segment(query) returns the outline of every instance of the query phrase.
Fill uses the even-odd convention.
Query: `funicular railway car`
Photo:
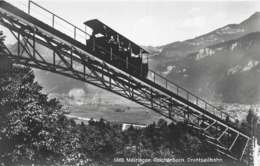
[[[92,34],[89,39],[86,40],[87,49],[91,51],[94,55],[103,60],[128,73],[137,77],[147,77],[148,71],[148,52],[136,44],[120,34],[115,31],[97,19],[95,19],[84,22],[86,26],[92,29]]]

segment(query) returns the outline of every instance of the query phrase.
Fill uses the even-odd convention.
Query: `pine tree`
[[[0,163],[5,163],[6,165],[26,164],[49,164],[57,162],[56,160],[60,158],[62,154],[61,152],[60,145],[61,139],[54,134],[59,130],[64,130],[63,124],[66,120],[65,113],[66,113],[58,101],[55,99],[48,100],[47,95],[41,93],[42,88],[38,83],[34,81],[34,75],[31,68],[12,64],[13,63],[2,54],[0,57],[1,66],[0,75],[0,149]],[[2,47],[4,39],[2,31],[1,34],[0,41]],[[1,46],[1,53],[3,50]]]

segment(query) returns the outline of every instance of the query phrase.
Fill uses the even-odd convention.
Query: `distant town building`
[[[131,125],[136,129],[140,129],[148,127],[146,126],[148,125],[135,124],[127,123],[123,123],[122,125],[122,129],[123,131],[128,129],[128,127],[129,129]]]
[[[93,106],[97,106],[101,105],[101,102],[102,100],[100,95],[97,91],[93,96],[92,100],[92,104]]]
[[[81,106],[85,103],[81,100],[75,100],[77,101],[72,100],[71,102],[70,100],[70,105],[73,106]]]
[[[67,117],[72,119],[76,119],[86,121],[94,120],[92,121],[98,122],[99,120],[92,118],[85,118],[71,115],[64,115]]]

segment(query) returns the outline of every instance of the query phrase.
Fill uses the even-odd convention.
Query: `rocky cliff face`
[[[244,103],[258,103],[260,100],[260,57],[260,32],[254,32],[240,38],[220,43],[203,48],[182,58],[173,60],[158,66],[156,70],[169,79],[197,94],[203,97],[209,98],[213,101],[233,102]]]
[[[247,34],[260,31],[260,13],[258,11],[246,20],[242,22],[239,24],[231,24],[223,27],[201,36],[181,42],[175,42],[165,45],[162,50],[160,54],[160,56],[164,57],[168,57],[176,59],[187,56],[188,55],[208,46],[220,43],[239,38]]]

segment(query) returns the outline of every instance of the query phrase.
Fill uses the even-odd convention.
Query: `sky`
[[[71,1],[73,0],[33,0],[38,4],[52,12],[84,30],[83,22],[93,19],[98,19],[121,34],[138,44],[143,45],[159,46],[178,41],[182,41],[196,37],[205,34],[229,24],[238,24],[251,16],[251,15],[260,10],[260,1],[214,1],[210,0],[204,1],[179,1],[171,0],[163,1],[155,0],[151,1],[147,0],[122,0],[118,1],[104,0],[98,0],[94,1],[88,0],[85,1],[81,0]],[[47,22],[51,22],[51,17],[49,14],[42,11],[34,5],[31,5],[32,9],[31,13],[37,15]],[[7,0],[7,1],[25,11],[27,11],[28,0]],[[6,42],[8,43],[12,43],[12,41],[9,37],[10,33],[5,30],[4,31],[7,37]]]

